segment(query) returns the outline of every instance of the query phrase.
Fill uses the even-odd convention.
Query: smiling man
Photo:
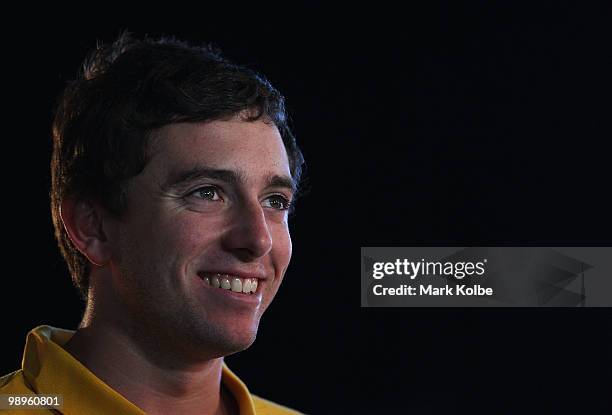
[[[60,414],[290,414],[296,412],[253,395],[223,362],[223,357],[248,348],[255,341],[259,320],[279,289],[292,255],[288,218],[297,194],[303,157],[287,125],[282,96],[262,77],[245,68],[230,63],[208,47],[195,47],[173,39],[137,40],[125,34],[111,45],[98,47],[84,63],[82,75],[68,85],[59,102],[54,123],[51,203],[56,235],[74,281],[86,300],[86,311],[76,332],[41,325],[28,334],[22,369],[0,379],[0,393],[12,396],[35,395],[62,395]]]

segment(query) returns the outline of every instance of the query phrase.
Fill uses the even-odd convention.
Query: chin
[[[246,341],[235,342],[227,345],[226,352],[222,355],[227,356],[231,355],[235,353],[241,352],[247,349],[253,344],[255,340],[255,336],[254,336]]]
[[[227,342],[228,350],[232,350],[230,354],[242,351],[247,349],[253,344],[256,339],[257,329],[251,329],[237,332],[235,331],[227,338]]]
[[[250,347],[255,341],[257,333],[257,328],[252,327],[241,329],[237,327],[228,328],[220,327],[208,327],[205,332],[201,332],[196,341],[199,344],[196,346],[198,350],[206,350],[210,357],[211,353],[216,358],[226,356],[243,351]]]

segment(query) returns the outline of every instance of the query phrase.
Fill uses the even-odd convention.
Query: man
[[[194,47],[175,39],[137,40],[124,33],[111,45],[99,46],[83,64],[83,73],[67,86],[58,104],[53,129],[51,205],[57,240],[73,279],[86,300],[86,310],[77,332],[41,326],[28,334],[22,369],[0,379],[0,395],[63,395],[63,414],[288,414],[296,412],[250,394],[245,385],[223,364],[223,357],[245,349],[254,342],[260,318],[276,294],[292,256],[288,217],[296,196],[304,159],[287,124],[282,97],[266,80],[246,68],[231,64],[209,47]]]

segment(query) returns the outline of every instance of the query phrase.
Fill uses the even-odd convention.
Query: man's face
[[[111,264],[114,285],[121,307],[119,319],[127,330],[151,341],[171,342],[173,347],[200,357],[216,357],[245,349],[254,341],[260,317],[275,296],[290,261],[291,253],[287,205],[293,196],[287,153],[277,128],[262,121],[248,122],[235,118],[231,120],[202,123],[181,123],[164,126],[153,135],[150,143],[151,157],[144,171],[128,183],[128,210],[118,223],[112,236],[113,260]],[[231,290],[223,289],[229,283]]]

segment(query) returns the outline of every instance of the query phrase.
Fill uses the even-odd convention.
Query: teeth
[[[242,288],[242,292],[245,293],[250,293],[251,291],[251,279],[245,279]]]
[[[258,278],[247,278],[245,279],[228,275],[216,273],[218,274],[199,275],[208,285],[211,285],[216,288],[220,288],[246,294],[251,294],[256,292],[258,284]]]
[[[241,282],[240,278],[233,278],[232,282],[231,283],[231,290],[235,292],[242,292],[243,287],[242,280]]]

